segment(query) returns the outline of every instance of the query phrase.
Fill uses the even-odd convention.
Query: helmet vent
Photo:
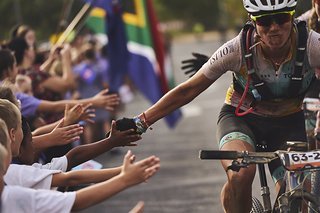
[[[253,5],[258,6],[255,0],[250,0],[250,1]],[[248,6],[249,6],[249,5],[248,4]]]

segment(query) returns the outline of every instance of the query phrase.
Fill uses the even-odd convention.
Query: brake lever
[[[236,160],[233,160],[231,165],[227,167],[226,171],[231,170],[237,172],[239,172],[241,168],[246,168],[248,167],[248,163],[242,161],[240,162]]]

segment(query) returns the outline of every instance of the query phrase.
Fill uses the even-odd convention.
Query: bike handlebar
[[[240,151],[212,150],[200,150],[199,154],[199,158],[203,160],[225,159],[234,160],[240,158],[244,159],[244,158],[252,160],[253,163],[256,159],[260,164],[261,159],[265,159],[266,163],[278,157],[278,153],[276,152],[256,152]]]
[[[236,151],[231,151],[213,150],[200,150],[199,154],[199,158],[203,160],[216,159],[235,159],[239,158],[238,152]]]

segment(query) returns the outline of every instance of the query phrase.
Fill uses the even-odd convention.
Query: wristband
[[[137,127],[136,132],[141,135],[143,133],[145,133],[148,127],[144,124],[143,120],[138,116],[136,117],[134,117],[133,120],[135,122],[136,126]]]
[[[133,119],[137,127],[137,128],[136,132],[140,134],[145,133],[148,128],[149,128],[149,124],[146,118],[146,116],[144,112],[138,116],[134,117]],[[151,126],[150,129],[152,130]]]

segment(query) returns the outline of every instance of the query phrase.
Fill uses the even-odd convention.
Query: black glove
[[[185,60],[182,61],[183,66],[180,68],[184,71],[185,75],[189,75],[189,77],[192,77],[203,65],[204,64],[208,61],[210,57],[207,56],[199,53],[193,53],[191,54],[195,57],[194,58]]]
[[[116,120],[116,129],[120,131],[125,131],[131,129],[135,129],[133,130],[137,131],[137,127],[135,122],[134,122],[133,118],[125,118],[124,116],[124,118]],[[109,137],[110,133],[110,132],[111,131],[107,132],[105,136],[108,137]]]

